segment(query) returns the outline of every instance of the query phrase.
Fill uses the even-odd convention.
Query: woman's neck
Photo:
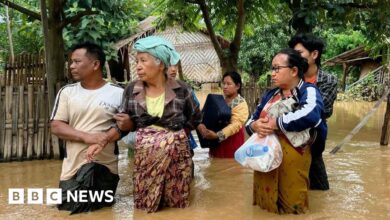
[[[296,87],[297,87],[300,81],[300,78],[297,78],[295,79],[288,85],[282,88],[280,88],[283,93],[284,94],[286,95],[291,94],[291,90],[292,90]]]
[[[162,77],[157,77],[152,81],[144,83],[146,84],[146,95],[150,97],[156,97],[160,95],[165,92],[166,78],[163,74]]]
[[[236,93],[234,94],[229,96],[225,96],[225,99],[226,103],[231,103],[232,100],[238,96],[238,93]]]

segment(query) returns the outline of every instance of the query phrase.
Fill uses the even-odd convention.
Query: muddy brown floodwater
[[[131,159],[127,155],[127,149],[122,147],[119,159],[119,170],[121,178],[115,198],[117,203],[112,207],[85,214],[70,216],[68,212],[58,211],[54,206],[40,205],[8,205],[8,188],[50,188],[57,187],[62,161],[50,160],[4,163],[0,163],[0,219],[119,219],[187,220],[198,219],[248,220],[253,219],[390,219],[390,147],[380,147],[379,142],[385,107],[385,102],[360,132],[335,155],[330,155],[329,151],[344,138],[370,109],[374,103],[360,102],[344,102],[335,104],[333,117],[328,121],[329,127],[329,132],[327,145],[324,156],[327,167],[331,189],[325,192],[317,191],[310,191],[309,195],[310,211],[306,214],[297,216],[291,215],[279,216],[262,210],[256,206],[252,206],[252,184],[253,172],[240,166],[232,159],[209,159],[207,150],[197,148],[194,158],[195,164],[195,177],[192,187],[191,206],[185,209],[179,209],[167,208],[153,214],[147,214],[142,211],[134,210],[132,193],[131,170]]]

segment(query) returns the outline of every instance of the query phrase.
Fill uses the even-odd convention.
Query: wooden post
[[[345,91],[346,87],[346,80],[348,73],[348,65],[345,63],[343,63],[343,71],[342,86],[342,91]]]
[[[33,139],[34,131],[34,119],[33,110],[34,102],[33,96],[34,94],[33,85],[29,84],[28,87],[28,126],[27,124],[28,130],[28,138],[27,155],[27,159],[32,159],[33,151],[33,147],[34,137]]]
[[[10,161],[12,152],[11,153],[12,141],[12,100],[13,86],[11,85],[6,87],[5,102],[6,100],[5,107],[5,112],[6,116],[5,125],[5,140],[4,147],[5,145],[4,154],[4,161]]]
[[[384,118],[384,119],[381,136],[380,145],[385,146],[387,146],[389,141],[390,125],[390,92],[387,98],[387,103],[386,112]]]
[[[60,145],[58,137],[50,133],[51,135],[52,144],[53,150],[53,156],[55,159],[59,159],[60,157]],[[57,83],[56,87],[56,91],[59,91],[61,87],[60,83]],[[50,116],[48,117],[51,117],[51,113],[52,109],[49,109],[50,114],[49,114]]]
[[[3,156],[5,144],[4,143],[5,126],[4,125],[4,101],[2,93],[3,89],[3,85],[0,85],[0,160],[2,156]]]
[[[17,156],[18,160],[23,160],[23,155],[24,137],[24,85],[20,85],[19,88],[19,106],[18,111],[19,109],[18,126],[18,143]]]
[[[37,94],[37,97],[35,101],[34,99],[34,109],[35,109],[33,118],[34,126],[33,124],[34,136],[34,147],[35,155],[39,160],[41,155],[41,153],[38,144],[38,125],[39,111],[40,91],[39,92],[40,88],[37,86],[35,86],[35,90],[37,90],[33,92]]]
[[[38,97],[37,106],[38,110],[37,119],[38,134],[37,149],[38,149],[37,154],[37,158],[40,159],[44,156],[44,139],[43,141],[44,135],[44,107],[44,87],[45,86],[41,85],[38,90]]]

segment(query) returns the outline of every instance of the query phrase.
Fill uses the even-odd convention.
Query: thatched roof
[[[369,51],[365,50],[363,46],[358,47],[350,50],[340,54],[334,57],[327,60],[322,65],[333,66],[337,64],[341,64],[345,63],[351,65],[357,65],[362,62],[365,61],[370,60],[374,60],[370,57],[369,56]]]
[[[161,32],[156,30],[154,22],[157,18],[151,16],[140,22],[137,33],[127,38],[117,42],[114,46],[118,49],[127,46],[130,54],[129,58],[130,60],[130,71],[134,76],[135,70],[134,53],[131,49],[133,44],[137,39],[152,35],[160,36],[170,41],[181,55],[181,63],[184,76],[189,79],[198,83],[217,82],[221,80],[221,68],[219,59],[208,35],[201,31],[197,32],[190,32],[184,31],[179,27],[169,27]],[[219,40],[225,45],[229,42],[220,38]]]

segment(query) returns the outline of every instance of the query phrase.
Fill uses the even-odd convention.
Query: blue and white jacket
[[[308,128],[314,128],[316,132],[316,138],[312,146],[312,155],[317,156],[321,155],[325,147],[325,143],[327,134],[327,126],[324,119],[324,109],[323,100],[321,94],[316,86],[300,80],[296,88],[292,91],[299,105],[298,109],[292,112],[286,113],[282,116],[277,118],[276,122],[278,127],[283,133],[295,131],[296,132],[302,131]],[[256,110],[246,124],[246,130],[249,135],[255,132],[251,129],[251,124],[259,118],[261,112],[270,99],[280,92],[280,88],[275,88],[266,93],[262,98],[261,102],[256,108]]]

